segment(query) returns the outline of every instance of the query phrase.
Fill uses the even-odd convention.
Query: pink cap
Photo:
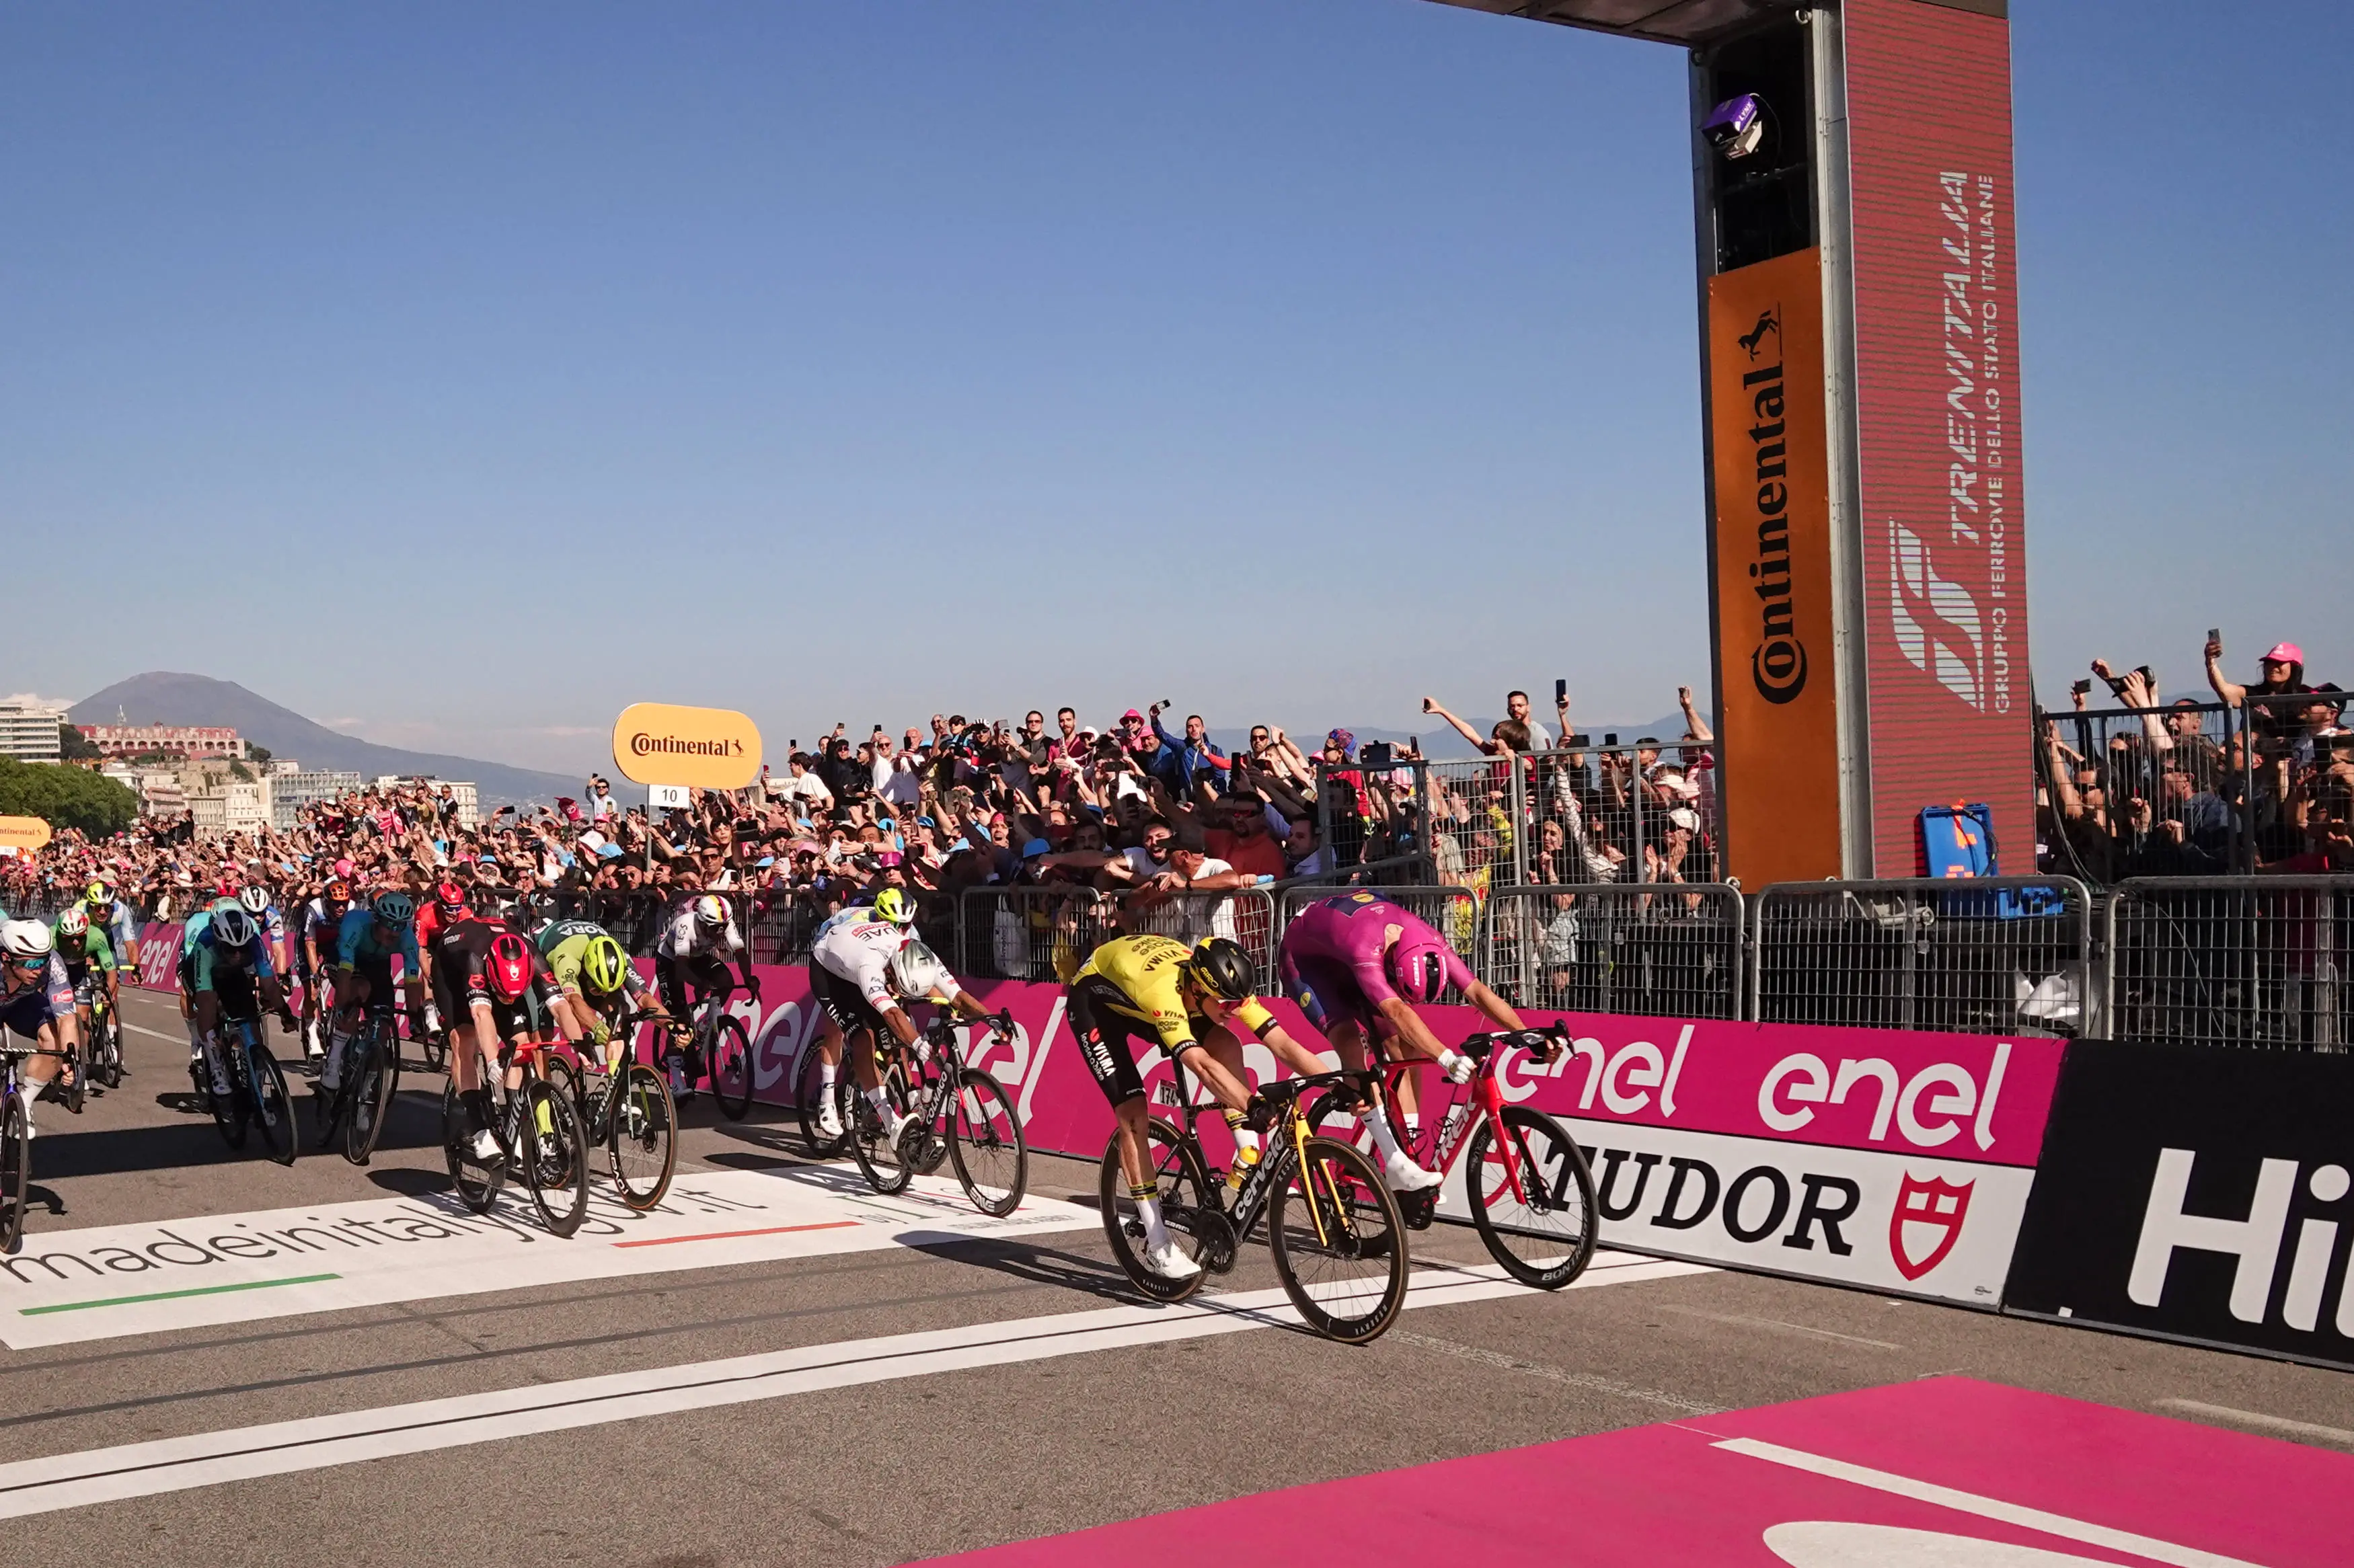
[[[2300,645],[2284,641],[2277,644],[2262,656],[2262,662],[2288,662],[2301,665],[2306,661]]]

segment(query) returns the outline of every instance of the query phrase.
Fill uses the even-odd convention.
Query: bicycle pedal
[[[1433,1188],[1426,1191],[1396,1195],[1402,1220],[1408,1228],[1418,1231],[1426,1229],[1434,1223],[1438,1189]]]

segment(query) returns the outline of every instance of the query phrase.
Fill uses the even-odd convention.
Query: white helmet
[[[928,996],[949,978],[946,967],[929,947],[918,940],[910,940],[903,945],[888,960],[888,975],[894,989],[904,998],[915,1000]]]
[[[88,916],[82,906],[76,905],[69,906],[58,917],[56,927],[57,934],[70,938],[83,935],[88,930]]]
[[[239,901],[243,907],[254,916],[259,916],[265,913],[270,906],[271,895],[268,888],[257,884],[249,884],[239,893]]]
[[[12,959],[23,959],[48,957],[53,950],[54,945],[50,928],[40,921],[16,919],[0,924],[0,951]]]
[[[716,927],[726,925],[729,917],[726,900],[715,895],[704,895],[695,901],[694,915],[697,923],[703,926]]]

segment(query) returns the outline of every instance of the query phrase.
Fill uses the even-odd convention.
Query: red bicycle
[[[1593,1179],[1585,1155],[1567,1131],[1552,1115],[1505,1101],[1495,1073],[1501,1050],[1519,1045],[1545,1064],[1570,1044],[1566,1028],[1557,1023],[1549,1029],[1498,1032],[1473,1035],[1455,1047],[1477,1064],[1476,1073],[1460,1086],[1439,1081],[1440,1095],[1420,1092],[1422,1126],[1409,1138],[1395,1109],[1399,1088],[1409,1072],[1438,1065],[1426,1057],[1383,1063],[1380,1092],[1402,1146],[1423,1167],[1448,1178],[1459,1161],[1467,1168],[1462,1195],[1471,1222],[1493,1258],[1513,1278],[1536,1288],[1559,1289],[1579,1277],[1590,1260],[1596,1242],[1597,1208]],[[1445,1181],[1422,1192],[1398,1195],[1402,1220],[1411,1230],[1429,1227],[1448,1188]],[[1370,1133],[1360,1130],[1360,1143],[1370,1149]]]

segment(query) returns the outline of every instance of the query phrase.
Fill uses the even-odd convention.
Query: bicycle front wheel
[[[453,1078],[446,1083],[441,1112],[446,1165],[462,1202],[473,1213],[486,1213],[493,1206],[504,1177],[504,1158],[495,1152],[486,1160],[475,1154],[475,1132]]]
[[[246,1047],[248,1079],[253,1104],[253,1125],[259,1128],[265,1151],[273,1161],[286,1167],[294,1163],[299,1139],[295,1117],[283,1073],[266,1044],[256,1037]]]
[[[25,1109],[16,1092],[11,1091],[0,1104],[0,1254],[13,1252],[21,1234],[29,1182],[29,1140]]]
[[[820,1129],[821,1110],[830,1102],[836,1103],[838,1125],[846,1128],[848,1123],[840,1119],[838,1097],[825,1080],[825,1064],[814,1040],[804,1046],[795,1075],[795,1100],[801,1136],[811,1158],[819,1160],[836,1159],[844,1151],[845,1133],[838,1132],[829,1137]]]
[[[908,1185],[913,1173],[903,1157],[898,1140],[890,1135],[888,1125],[865,1093],[854,1089],[844,1097],[844,1117],[854,1157],[866,1180],[878,1193],[897,1193]],[[904,1080],[895,1069],[882,1075],[881,1084],[887,1104],[901,1125],[902,1135],[913,1129],[905,1120],[908,1100]]]
[[[551,1233],[562,1238],[574,1235],[586,1217],[588,1184],[588,1157],[579,1118],[573,1106],[548,1083],[528,1078],[518,1092],[522,1099],[523,1160],[526,1181],[535,1206]]]
[[[1403,1224],[1396,1203],[1372,1161],[1356,1148],[1335,1139],[1315,1136],[1305,1140],[1305,1154],[1271,1197],[1267,1222],[1273,1258],[1281,1284],[1309,1327],[1326,1337],[1346,1343],[1366,1343],[1386,1330],[1403,1308],[1407,1286],[1406,1249]]]
[[[1232,1237],[1231,1227],[1219,1205],[1205,1167],[1194,1146],[1161,1118],[1149,1118],[1146,1156],[1163,1224],[1179,1248],[1204,1270],[1180,1281],[1154,1272],[1147,1264],[1148,1232],[1132,1196],[1121,1162],[1119,1133],[1115,1129],[1104,1154],[1099,1173],[1099,1209],[1113,1255],[1136,1288],[1150,1299],[1172,1303],[1193,1294],[1214,1267],[1217,1234]]]
[[[741,1120],[748,1112],[753,1099],[754,1077],[752,1056],[748,1033],[742,1021],[731,1014],[722,1014],[716,1020],[708,1066],[709,1085],[723,1114],[732,1120]]]
[[[122,1065],[119,1026],[111,1007],[96,1024],[101,1080],[103,1086],[111,1090],[120,1087],[124,1073]]]
[[[675,1171],[676,1110],[663,1076],[650,1066],[631,1062],[610,1090],[607,1139],[611,1173],[622,1202],[634,1212],[648,1212],[663,1199]]]
[[[381,1136],[384,1122],[390,1114],[397,1093],[399,1065],[396,1040],[380,1036],[370,1040],[356,1065],[357,1078],[351,1087],[351,1100],[345,1123],[345,1159],[355,1165],[366,1166]]]
[[[71,1114],[81,1115],[86,1103],[92,1058],[89,1043],[78,1038],[68,1058],[72,1082],[63,1092],[60,1097]]]
[[[949,1150],[958,1176],[973,1205],[983,1213],[998,1218],[1012,1213],[1019,1204],[1026,1186],[1026,1144],[1011,1099],[1001,1082],[985,1072],[968,1068],[962,1072],[946,1114]]]
[[[1502,1111],[1502,1139],[1496,1138],[1495,1123],[1483,1118],[1466,1150],[1468,1193],[1475,1226],[1493,1258],[1516,1280],[1539,1288],[1558,1289],[1574,1280],[1589,1263],[1596,1240],[1596,1200],[1591,1171],[1576,1143],[1553,1117],[1522,1106]]]

